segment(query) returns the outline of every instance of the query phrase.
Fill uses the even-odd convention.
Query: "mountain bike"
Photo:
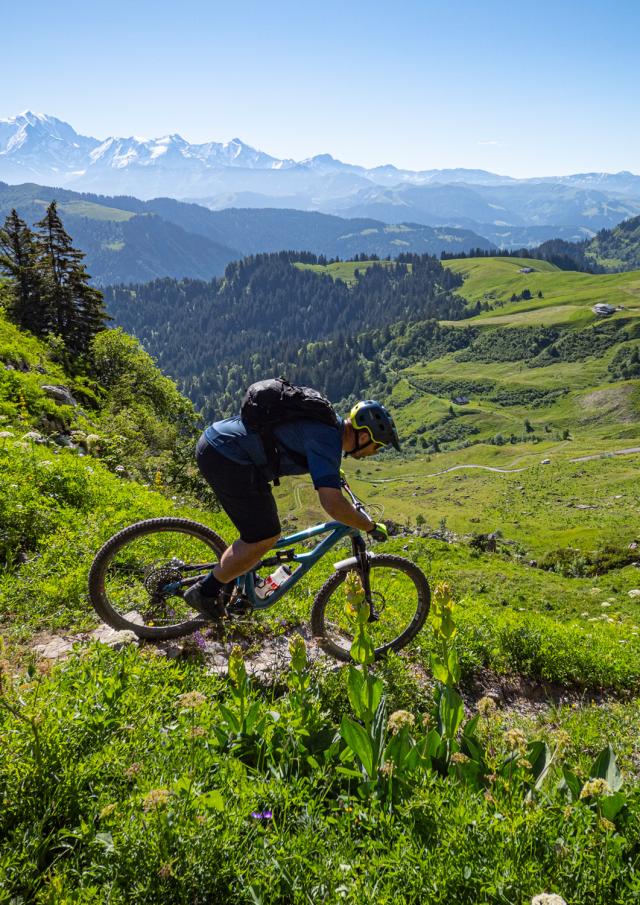
[[[430,590],[426,575],[411,561],[398,555],[370,553],[361,532],[333,520],[280,538],[271,553],[247,573],[234,580],[224,614],[230,618],[272,607],[342,540],[349,537],[352,555],[334,563],[334,572],[318,590],[311,608],[311,631],[324,651],[342,661],[349,661],[354,627],[347,611],[343,584],[348,574],[354,572],[359,576],[370,612],[368,629],[375,646],[376,659],[402,648],[414,638],[424,624],[430,608]],[[97,553],[89,573],[89,597],[98,615],[114,629],[129,629],[141,638],[160,640],[174,638],[194,632],[209,623],[188,607],[182,595],[186,589],[212,570],[228,545],[211,528],[185,518],[163,517],[136,522],[111,537]],[[294,570],[267,598],[256,593],[259,571],[285,565]],[[358,509],[366,511],[343,477],[342,486]],[[296,547],[325,535],[312,549],[296,551]]]

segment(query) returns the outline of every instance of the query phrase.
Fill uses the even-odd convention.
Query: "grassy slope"
[[[480,887],[486,902],[527,901],[536,893],[553,888],[580,904],[626,901],[634,848],[634,810],[610,854],[602,858],[603,836],[585,806],[563,810],[563,799],[543,797],[525,810],[520,790],[492,788],[493,795],[473,794],[463,784],[431,778],[414,785],[397,815],[359,801],[333,768],[298,766],[283,753],[271,774],[262,772],[238,751],[218,747],[214,730],[222,721],[219,703],[231,704],[226,684],[196,662],[158,658],[150,646],[116,652],[96,646],[78,651],[47,678],[22,669],[3,690],[15,683],[20,717],[0,707],[0,732],[7,741],[0,762],[3,842],[0,851],[0,894],[45,902],[214,901],[247,902],[247,877],[254,901],[399,902],[475,901]],[[20,369],[0,373],[18,381],[21,398],[4,401],[2,428],[15,435],[0,439],[0,537],[12,558],[0,572],[0,656],[19,657],[20,648],[44,630],[78,632],[97,623],[86,597],[86,574],[95,551],[111,533],[135,519],[171,513],[196,517],[230,539],[234,533],[224,515],[199,510],[178,495],[165,496],[115,473],[99,460],[21,440],[45,403],[40,384],[68,381],[43,344],[0,320],[0,360]],[[465,680],[492,672],[622,691],[640,686],[639,615],[625,592],[638,584],[638,570],[626,569],[594,581],[566,579],[522,565],[515,557],[476,553],[465,546],[424,539],[395,539],[384,548],[412,557],[436,580],[451,580],[457,597],[458,646]],[[574,467],[554,460],[565,448],[557,443],[552,466],[538,466],[539,447],[478,447],[434,457],[347,465],[355,487],[365,499],[398,509],[398,517],[420,510],[432,521],[441,511],[459,531],[465,515],[485,518],[479,530],[520,514],[521,539],[544,547],[550,527],[572,517],[593,526],[638,511],[638,492],[630,479],[634,460],[621,458]],[[505,729],[516,722],[532,736],[568,747],[562,760],[586,768],[605,742],[612,742],[627,773],[637,772],[637,702],[558,707],[532,716],[499,712],[487,731],[503,751]],[[394,659],[384,667],[390,707],[421,711],[429,702],[413,673],[430,670],[431,632],[425,629],[407,661]],[[332,571],[330,556],[283,603],[244,628],[259,645],[261,632],[281,631],[281,619],[293,625],[308,618],[311,594]],[[469,459],[481,452],[490,462],[507,464],[509,457],[537,463],[529,472],[508,476],[460,472],[426,481],[423,472]],[[313,692],[338,721],[349,708],[342,671],[314,679]],[[307,482],[284,482],[280,492],[302,522],[321,515],[299,507],[311,498]],[[578,486],[587,501],[607,491],[605,511],[575,510],[563,505]],[[297,727],[281,698],[272,700],[259,697],[292,740]],[[145,810],[153,789],[172,790],[167,810]],[[202,710],[185,710],[178,695],[196,690],[207,696]],[[198,793],[214,789],[225,804],[221,813]],[[263,827],[249,815],[269,807],[275,819]],[[431,399],[431,415],[443,414],[447,400]],[[405,418],[418,402],[410,401],[400,411]],[[596,881],[603,894],[592,897]]]
[[[353,285],[356,281],[355,271],[358,270],[362,272],[372,266],[377,265],[385,267],[394,266],[395,262],[391,261],[375,261],[370,261],[359,262],[351,261],[342,261],[336,262],[326,265],[321,265],[301,263],[297,263],[293,265],[302,270],[310,270],[319,274],[326,274],[330,276],[334,279],[341,279],[348,285]]]

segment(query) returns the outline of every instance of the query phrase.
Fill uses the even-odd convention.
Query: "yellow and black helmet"
[[[348,420],[356,430],[366,430],[369,434],[371,441],[382,446],[391,445],[400,451],[399,437],[392,417],[386,408],[378,402],[373,400],[365,400],[357,403],[351,410]]]

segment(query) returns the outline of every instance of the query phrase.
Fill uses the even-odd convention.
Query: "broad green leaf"
[[[467,721],[467,722],[463,728],[463,733],[462,733],[465,738],[470,738],[475,736],[475,732],[480,718],[480,714],[476,713],[474,717]]]
[[[551,752],[546,742],[540,741],[535,741],[528,746],[526,758],[532,765],[532,773],[535,779],[535,788],[540,789],[548,776],[552,761]]]
[[[577,801],[579,798],[581,790],[581,782],[577,776],[568,767],[564,766],[562,768],[563,778],[560,782],[558,788],[567,795],[570,801]]]
[[[456,650],[452,649],[449,653],[447,663],[451,681],[454,685],[460,680],[461,674],[461,669],[459,663],[458,655]]]
[[[225,705],[221,704],[219,706],[222,715],[229,728],[234,732],[239,732],[241,727],[240,721],[238,715],[232,710]]]
[[[440,717],[445,736],[450,739],[454,738],[456,734],[464,716],[464,705],[461,697],[453,688],[447,687],[443,691],[439,705]]]
[[[436,680],[446,684],[449,676],[449,671],[447,667],[437,655],[432,653],[431,656],[431,663],[433,676]]]
[[[355,753],[360,760],[368,776],[372,779],[374,770],[373,757],[373,751],[371,741],[364,728],[359,724],[347,717],[343,717],[340,730],[342,737],[346,743]]]
[[[361,719],[363,706],[362,697],[362,692],[365,680],[363,673],[354,666],[350,666],[348,675],[347,686],[349,700],[354,713]]]
[[[217,790],[210,790],[199,795],[196,801],[197,806],[216,810],[221,812],[225,810],[225,804],[222,794]]]
[[[608,795],[598,799],[599,808],[603,816],[607,819],[613,821],[622,808],[626,805],[626,796],[621,792],[617,792],[612,795]]]
[[[363,665],[371,665],[375,660],[375,649],[365,625],[358,624],[354,634],[354,639],[350,651],[351,656],[354,661]]]
[[[590,778],[601,778],[607,781],[609,785],[614,792],[618,790],[622,784],[622,777],[618,767],[616,757],[611,745],[607,745],[597,756],[592,766],[590,773]]]

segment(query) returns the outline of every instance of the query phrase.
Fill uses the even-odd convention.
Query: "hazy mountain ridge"
[[[213,211],[192,203],[183,203],[170,198],[157,198],[146,202],[130,196],[108,197],[31,184],[12,186],[0,182],[0,219],[4,218],[14,207],[29,224],[41,218],[48,203],[55,198],[68,229],[87,255],[86,264],[96,284],[142,282],[159,277],[207,279],[221,275],[228,263],[248,254],[293,249],[305,250],[330,257],[347,257],[362,253],[394,257],[403,252],[427,253],[438,256],[441,251],[467,252],[474,248],[493,249],[493,244],[472,231],[448,228],[434,228],[417,224],[387,224],[371,219],[351,220],[309,211],[290,210],[248,209]]]
[[[481,232],[480,223],[496,227],[549,227],[544,239],[558,235],[558,228],[588,229],[592,234],[640,213],[640,177],[627,171],[615,174],[588,173],[520,179],[468,168],[414,171],[387,165],[368,168],[336,160],[329,154],[320,154],[301,161],[276,157],[256,149],[235,138],[230,141],[191,144],[176,133],[153,139],[112,137],[102,140],[79,135],[71,126],[53,117],[28,112],[0,121],[0,178],[12,182],[33,181],[112,195],[126,193],[147,199],[162,195],[198,201],[213,208],[236,207],[295,208],[352,217],[372,218],[389,222],[414,222],[434,226],[447,225]],[[562,238],[576,238],[563,232]]]

